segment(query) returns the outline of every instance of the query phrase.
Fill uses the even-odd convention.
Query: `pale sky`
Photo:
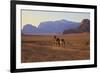
[[[28,24],[32,24],[34,26],[38,27],[38,26],[41,22],[50,21],[62,20],[63,19],[76,22],[80,22],[84,19],[90,19],[90,14],[85,12],[85,13],[80,12],[82,13],[76,12],[61,12],[47,11],[42,11],[28,10],[22,10],[22,29],[24,25]]]

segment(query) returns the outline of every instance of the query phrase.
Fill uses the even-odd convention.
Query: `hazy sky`
[[[78,13],[74,12],[60,12],[46,11],[41,11],[27,10],[22,10],[22,27],[26,24],[31,24],[37,27],[39,27],[37,26],[41,23],[40,22],[50,21],[54,21],[63,19],[77,22],[80,22],[84,19],[90,19],[90,14],[85,12],[86,13],[82,13],[76,12]]]

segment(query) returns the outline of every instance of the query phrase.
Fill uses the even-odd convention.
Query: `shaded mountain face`
[[[90,32],[90,20],[88,19],[84,19],[80,24],[79,30],[83,31],[83,32],[87,31],[85,32]]]
[[[70,29],[75,28],[79,26],[79,23],[69,21],[65,20],[60,20],[58,21],[49,21],[40,23],[40,26],[39,24],[38,29],[42,30],[41,31],[41,33],[61,33],[66,29]]]
[[[32,34],[37,32],[37,28],[36,27],[31,25],[32,24],[27,24],[23,27],[22,32],[22,34]]]
[[[37,34],[41,34],[44,33],[42,34],[48,33],[48,34],[52,33],[50,34],[55,33],[62,33],[65,29],[69,30],[67,29],[73,29],[79,27],[79,23],[74,22],[65,20],[63,19],[64,20],[52,21],[41,22],[38,27],[36,27],[31,24],[27,24],[23,27],[22,32],[22,34],[26,34],[27,36],[27,34],[32,35]]]
[[[90,20],[88,19],[83,19],[81,22],[79,27],[75,29],[71,29],[67,30],[68,29],[64,30],[63,34],[74,33],[86,32],[90,32]]]

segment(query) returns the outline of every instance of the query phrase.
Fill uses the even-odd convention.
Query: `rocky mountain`
[[[31,24],[27,24],[23,27],[22,32],[24,34],[31,34],[29,35],[39,34],[44,33],[42,34],[47,33],[51,34],[54,33],[62,33],[66,28],[66,30],[73,29],[79,27],[79,23],[66,20],[62,19],[63,20],[51,21],[41,22],[38,27],[36,27]]]
[[[85,32],[90,32],[90,20],[89,19],[86,19],[82,20],[82,22],[80,24],[79,30],[84,32],[87,31]]]
[[[63,34],[74,33],[86,32],[90,32],[90,20],[88,19],[83,19],[80,24],[80,26],[74,29],[70,29],[68,30],[69,29],[64,30]]]
[[[35,33],[39,32],[38,31],[36,27],[31,25],[32,24],[27,24],[23,27],[22,32],[22,34],[30,34],[28,35]]]

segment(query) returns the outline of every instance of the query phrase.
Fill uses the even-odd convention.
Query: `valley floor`
[[[55,61],[60,61],[75,60],[85,60],[90,59],[90,43],[89,45],[90,38],[89,33],[82,33],[78,34],[75,34],[61,35],[56,36],[60,38],[64,38],[64,39],[66,43],[67,44],[64,46],[60,46],[54,45],[54,43],[53,36],[47,35],[38,35],[28,36],[22,35],[22,42],[21,57],[21,61],[22,63],[35,62],[40,62]],[[68,41],[69,43],[68,45],[67,43]]]

